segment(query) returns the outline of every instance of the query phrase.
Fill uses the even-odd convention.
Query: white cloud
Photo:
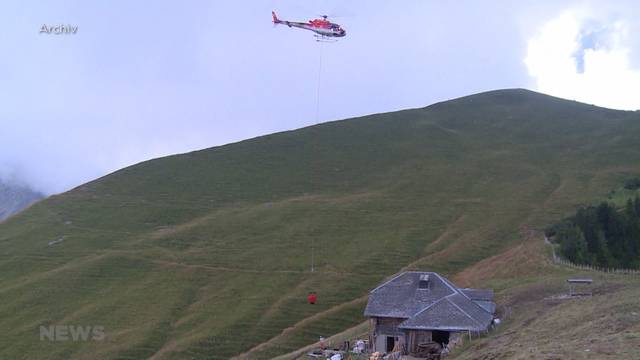
[[[597,15],[586,9],[576,9],[566,11],[544,24],[534,37],[529,40],[526,61],[529,73],[536,81],[537,90],[553,95],[611,108],[633,110],[640,108],[640,99],[637,95],[640,91],[640,70],[632,68],[630,57],[629,36],[628,23],[624,20],[615,20],[599,19],[604,15]]]

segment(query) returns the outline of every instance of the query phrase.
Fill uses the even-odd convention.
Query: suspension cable
[[[315,123],[318,124],[319,122],[320,102],[321,82],[322,68],[323,52],[322,54],[323,41],[318,41],[319,45],[319,59],[318,76],[317,87],[316,102],[316,106]]]

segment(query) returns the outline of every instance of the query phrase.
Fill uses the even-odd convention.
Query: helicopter
[[[327,20],[328,16],[323,14],[321,18],[310,20],[307,22],[296,22],[279,19],[274,11],[272,11],[273,24],[283,24],[291,27],[295,27],[315,32],[320,39],[331,38],[337,38],[346,36],[346,32],[340,25],[331,22]]]

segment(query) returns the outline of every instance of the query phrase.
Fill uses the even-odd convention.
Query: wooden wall
[[[418,352],[418,345],[422,343],[432,342],[432,335],[431,331],[424,331],[410,330],[407,335],[407,349],[409,353],[414,353]]]

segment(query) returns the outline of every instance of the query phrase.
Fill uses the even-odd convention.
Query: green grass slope
[[[629,176],[640,174],[640,113],[604,109],[523,90],[503,90],[474,95],[422,108],[327,123],[214,148],[148,161],[122,170],[39,203],[0,226],[0,358],[173,359],[196,358],[225,359],[242,353],[247,358],[267,358],[288,352],[362,322],[362,312],[368,290],[386,277],[405,267],[433,270],[450,276],[514,245],[523,226],[542,226],[574,210],[575,206],[605,195]],[[101,341],[40,341],[39,328],[43,325],[104,326],[106,338]],[[309,290],[318,291],[319,303],[312,307],[304,302]],[[315,243],[316,272],[310,273],[311,243]]]

